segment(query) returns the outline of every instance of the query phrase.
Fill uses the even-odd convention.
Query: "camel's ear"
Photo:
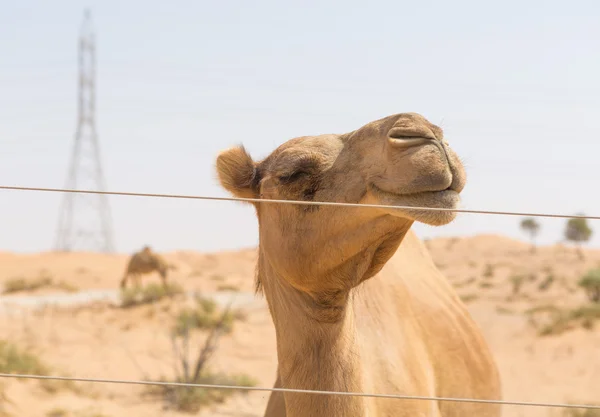
[[[238,146],[224,151],[219,154],[216,161],[216,167],[219,180],[222,186],[236,197],[241,198],[258,198],[259,192],[258,193],[257,169],[256,165],[249,154],[246,151],[243,146]]]

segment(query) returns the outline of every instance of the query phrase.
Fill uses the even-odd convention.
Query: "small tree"
[[[520,226],[522,230],[529,234],[532,242],[532,247],[531,251],[534,252],[536,247],[535,243],[535,239],[540,229],[540,225],[535,219],[530,217],[531,218],[526,218],[521,221]]]
[[[583,218],[570,218],[567,222],[564,234],[566,240],[574,242],[577,246],[577,252],[580,259],[585,258],[581,249],[581,243],[589,240],[592,234],[592,230],[587,223],[587,219]]]
[[[600,269],[592,269],[585,274],[581,279],[578,284],[578,285],[584,289],[589,300],[595,303],[600,303]]]

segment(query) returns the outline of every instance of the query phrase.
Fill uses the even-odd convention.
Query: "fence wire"
[[[411,400],[458,402],[553,408],[600,409],[600,405],[534,402],[502,400],[489,400],[481,399],[407,395],[328,391],[267,387],[253,387],[229,385],[202,384],[133,380],[85,378],[53,376],[21,374],[10,374],[0,373],[0,378],[30,379],[117,384],[164,386],[216,389],[298,393],[322,395],[331,395]],[[554,213],[546,213],[479,210],[387,205],[293,200],[284,200],[253,198],[222,197],[195,195],[155,193],[125,192],[88,190],[0,185],[0,190],[51,192],[114,195],[121,196],[166,198],[264,203],[310,205],[369,208],[404,209],[431,211],[445,211],[462,213],[557,218],[580,218],[594,220],[600,220],[600,216],[558,214]]]
[[[8,186],[0,185],[0,190],[34,191],[45,192],[55,192],[110,195],[144,197],[188,199],[219,201],[228,201],[283,204],[312,205],[323,206],[355,207],[362,208],[377,208],[434,211],[442,211],[462,213],[517,216],[534,217],[561,218],[578,218],[594,220],[600,220],[600,216],[594,216],[578,214],[535,213],[523,212],[480,210],[443,208],[411,206],[369,204],[332,202],[321,202],[297,200],[285,200],[253,198],[222,197],[180,194],[149,193],[129,192],[86,190],[58,188],[29,187],[21,186]]]
[[[0,373],[0,378],[55,380],[78,382],[86,382],[116,384],[182,387],[212,389],[230,389],[235,390],[258,391],[298,393],[322,395],[332,395],[360,397],[382,398],[404,400],[415,400],[459,402],[493,404],[506,405],[559,408],[600,409],[600,405],[531,402],[503,400],[493,400],[466,398],[440,397],[432,396],[418,396],[395,394],[385,394],[331,391],[312,390],[266,387],[255,387],[228,385],[203,384],[134,380],[112,379],[83,378],[19,374],[8,374]]]

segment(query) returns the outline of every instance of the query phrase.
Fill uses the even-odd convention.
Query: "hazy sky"
[[[215,180],[214,161],[219,150],[242,142],[255,158],[262,158],[283,141],[299,135],[349,132],[372,120],[399,112],[416,111],[443,127],[450,143],[466,162],[469,181],[463,195],[464,208],[599,214],[598,179],[600,143],[600,30],[598,1],[459,1],[301,1],[125,1],[4,1],[0,15],[0,184],[9,185],[64,187],[76,122],[77,86],[77,38],[85,6],[91,7],[97,42],[97,122],[107,186],[109,190],[225,196]],[[110,197],[118,252],[131,252],[148,243],[160,250],[188,249],[211,250],[256,245],[257,227],[252,208],[241,203]],[[0,250],[35,251],[52,248],[62,194],[0,191]],[[499,233],[522,238],[516,217],[462,214],[454,224],[440,228],[415,226],[421,236]],[[540,242],[553,243],[560,239],[565,220],[543,218]],[[590,244],[600,244],[600,223],[590,223],[599,230]]]

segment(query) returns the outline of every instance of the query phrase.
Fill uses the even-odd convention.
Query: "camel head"
[[[241,145],[219,153],[216,163],[218,177],[222,186],[235,196],[244,198],[356,203],[392,206],[406,206],[410,208],[365,208],[264,203],[253,203],[258,217],[261,253],[269,254],[269,265],[296,288],[311,293],[346,288],[348,274],[358,274],[351,286],[375,274],[392,255],[414,221],[436,226],[447,224],[455,218],[455,213],[447,211],[423,211],[409,207],[457,208],[466,179],[465,171],[458,157],[444,139],[442,130],[417,113],[400,113],[369,123],[350,133],[299,137],[286,141],[263,160],[255,162]]]

